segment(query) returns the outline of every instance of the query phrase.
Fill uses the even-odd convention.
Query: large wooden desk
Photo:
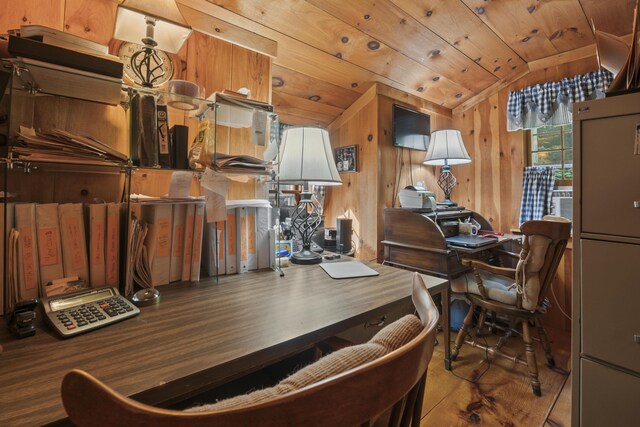
[[[0,329],[0,341],[5,349],[0,355],[0,426],[39,425],[66,419],[59,390],[63,375],[72,368],[83,369],[105,382],[119,392],[150,404],[159,405],[178,401],[229,381],[311,347],[315,343],[383,314],[396,305],[410,303],[412,273],[381,265],[371,264],[381,275],[374,277],[340,280],[332,280],[317,266],[298,266],[287,268],[285,278],[272,271],[221,277],[219,283],[181,284],[161,287],[162,301],[156,306],[143,308],[139,316],[108,327],[66,340],[60,340],[46,325],[39,325],[36,336],[20,340],[10,337],[4,327]],[[437,287],[447,282],[437,278],[430,278],[428,285]]]
[[[467,209],[421,213],[407,209],[397,208],[385,208],[384,213],[384,264],[394,266],[444,278],[448,280],[463,274],[471,269],[461,263],[461,256],[480,256],[487,253],[488,249],[498,247],[511,240],[513,236],[500,237],[496,243],[476,248],[453,247],[448,245],[442,230],[444,223],[451,221],[456,222],[471,217],[480,224],[483,230],[493,231],[491,224],[478,213]],[[445,368],[451,370],[449,349],[450,345],[450,335],[449,314],[450,296],[448,287],[441,292],[442,298],[443,325],[445,346]]]

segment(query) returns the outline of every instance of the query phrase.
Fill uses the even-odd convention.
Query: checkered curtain
[[[523,191],[520,214],[520,225],[529,220],[540,220],[545,215],[550,214],[555,171],[551,167],[539,166],[532,166],[526,168],[524,172],[523,183]]]
[[[507,108],[507,127],[509,131],[524,129],[530,129],[543,126],[569,124],[572,120],[572,103],[603,97],[613,78],[613,74],[606,70],[601,69],[593,72],[581,75],[577,75],[572,78],[564,78],[558,82],[549,82],[528,87],[518,91],[510,92]]]

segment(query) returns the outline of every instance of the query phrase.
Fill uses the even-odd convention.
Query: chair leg
[[[540,382],[538,376],[538,371],[535,354],[533,347],[530,329],[530,326],[527,320],[525,320],[521,322],[522,324],[522,334],[525,345],[526,358],[533,392],[536,396],[541,396],[541,387]]]
[[[460,349],[464,342],[465,337],[471,333],[471,324],[473,319],[473,315],[475,310],[475,305],[470,303],[470,307],[468,312],[464,319],[463,324],[458,333],[454,344],[451,349],[451,353],[450,357],[452,361],[456,360]]]
[[[479,316],[477,325],[475,330],[474,339],[477,339],[480,335],[481,337],[481,330],[484,325],[486,316],[486,309],[482,308]]]
[[[553,357],[549,340],[543,326],[541,318],[535,318],[535,325],[543,347],[547,361],[548,366],[555,367],[555,361]]]

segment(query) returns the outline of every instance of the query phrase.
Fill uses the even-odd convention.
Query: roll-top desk
[[[384,213],[384,264],[410,269],[420,272],[450,279],[468,271],[468,267],[463,266],[460,261],[460,256],[482,252],[493,247],[502,245],[501,241],[476,249],[448,247],[443,230],[445,223],[463,221],[470,217],[480,224],[482,230],[494,231],[491,224],[478,213],[467,209],[421,213],[420,211],[400,208],[385,208]]]

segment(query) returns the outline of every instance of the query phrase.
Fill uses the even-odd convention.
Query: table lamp
[[[291,262],[298,264],[316,264],[322,262],[322,257],[311,250],[311,238],[322,219],[320,213],[312,200],[312,194],[309,189],[309,185],[321,185],[326,186],[341,185],[342,183],[336,167],[330,144],[329,135],[326,130],[315,127],[289,127],[284,130],[280,150],[280,160],[278,170],[278,177],[279,183],[288,184],[303,184],[303,191],[300,195],[300,200],[291,217],[293,230],[302,237],[302,249],[292,254]]]
[[[130,62],[131,68],[144,87],[154,87],[156,82],[161,80],[164,75],[162,58],[158,55],[157,50],[177,53],[191,33],[191,29],[180,12],[174,0],[124,0],[117,9],[113,38],[133,43],[142,43],[143,47],[131,55]]]
[[[451,129],[434,130],[431,134],[430,142],[426,156],[423,163],[429,165],[442,165],[442,170],[438,180],[438,184],[444,192],[444,201],[437,204],[448,206],[457,206],[457,203],[451,201],[450,196],[452,190],[458,182],[450,169],[451,165],[470,163],[471,160],[466,150],[459,130]]]

